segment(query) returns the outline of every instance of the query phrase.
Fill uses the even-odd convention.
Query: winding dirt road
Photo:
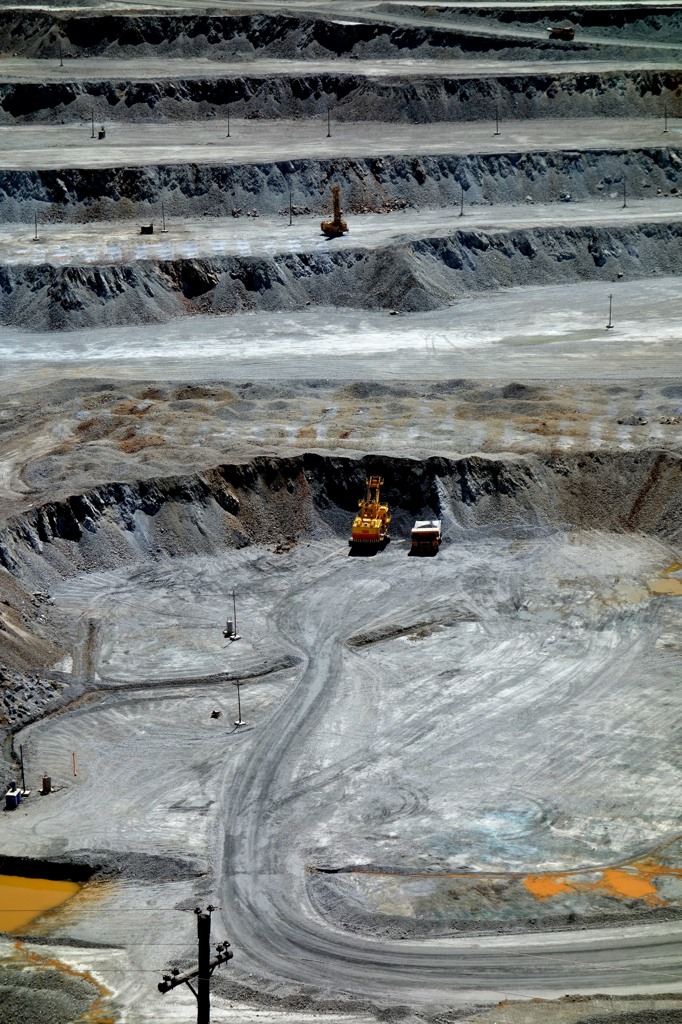
[[[386,564],[379,564],[374,593],[365,572],[365,588],[349,587],[355,560],[343,560],[325,572],[323,585],[308,578],[278,607],[276,629],[296,644],[307,665],[294,692],[262,726],[258,744],[249,750],[227,802],[222,905],[231,908],[223,923],[236,936],[251,968],[358,996],[418,1004],[464,998],[516,996],[556,996],[566,993],[682,991],[682,923],[580,933],[462,938],[422,942],[373,940],[331,927],[314,912],[307,897],[299,837],[324,829],[330,795],[330,779],[339,802],[353,791],[353,777],[364,772],[386,740],[374,735],[366,707],[353,703],[352,692],[341,683],[348,636],[372,620],[372,609],[380,593],[383,606],[393,603],[386,590]],[[414,584],[415,601],[426,598],[429,572]],[[365,743],[355,748],[353,720]],[[332,754],[327,739],[336,732],[338,744]],[[395,751],[396,762],[410,755],[400,746]]]

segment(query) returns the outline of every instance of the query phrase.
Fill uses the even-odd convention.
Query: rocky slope
[[[248,310],[298,309],[310,303],[368,309],[395,309],[407,312],[432,309],[451,304],[466,294],[504,287],[588,280],[612,281],[619,277],[641,278],[653,274],[674,274],[682,261],[682,224],[675,223],[606,229],[562,228],[510,231],[458,230],[442,237],[413,240],[376,249],[341,249],[322,252],[281,253],[270,257],[226,257],[124,265],[68,267],[22,265],[0,268],[0,290],[3,294],[2,323],[43,330],[61,330],[103,325],[159,322],[189,313],[232,313]]]
[[[94,119],[105,121],[164,121],[226,117],[228,108],[232,117],[277,118],[305,118],[324,115],[331,104],[335,120],[384,120],[409,124],[439,121],[469,121],[494,119],[496,105],[502,119],[592,116],[661,118],[665,103],[672,118],[681,114],[682,73],[677,70],[566,74],[488,76],[484,78],[439,76],[427,64],[423,76],[410,75],[409,80],[387,77],[375,78],[349,74],[241,75],[233,73],[213,78],[189,77],[152,82],[110,79],[98,81],[77,80],[48,83],[17,83],[0,85],[0,122],[53,123]]]

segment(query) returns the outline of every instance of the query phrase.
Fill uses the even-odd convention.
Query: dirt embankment
[[[301,212],[320,214],[328,210],[330,186],[341,186],[344,209],[350,213],[380,211],[408,206],[418,209],[458,206],[463,188],[467,205],[478,203],[556,202],[567,193],[574,201],[622,196],[622,180],[626,175],[629,197],[642,198],[680,187],[682,183],[682,151],[661,148],[618,152],[574,151],[462,156],[391,156],[361,159],[297,160],[237,166],[185,164],[122,168],[0,171],[0,221],[32,223],[36,211],[41,222],[140,221],[159,215],[161,201],[170,217],[220,216],[255,210],[260,215],[288,215],[290,188],[294,206]]]
[[[667,42],[682,40],[682,15],[680,11],[665,6],[647,5],[645,12],[641,6],[624,7],[618,4],[589,7],[563,7],[553,4],[545,10],[540,7],[521,8],[511,3],[506,8],[502,5],[493,11],[483,8],[469,7],[462,10],[444,10],[440,13],[445,20],[451,17],[459,22],[463,20],[474,22],[482,21],[489,25],[493,22],[505,26],[536,28],[568,22],[576,28],[591,31],[596,29],[609,34],[622,34],[629,38],[652,38]],[[386,12],[393,6],[389,3],[374,9],[379,12]]]
[[[407,536],[414,517],[439,515],[448,521],[450,531],[489,529],[524,533],[555,529],[586,528],[647,532],[677,544],[682,536],[682,461],[669,452],[518,456],[505,459],[470,457],[459,459],[433,458],[421,461],[378,456],[350,459],[309,454],[283,459],[259,458],[243,465],[225,465],[188,477],[174,477],[101,485],[88,493],[51,501],[9,519],[0,533],[0,566],[30,585],[85,570],[108,568],[164,553],[174,555],[213,553],[219,547],[334,535],[345,537],[368,471],[383,473],[387,482],[384,495],[393,512],[392,530],[396,536]]]
[[[354,54],[359,57],[395,56],[407,53],[411,58],[442,56],[452,57],[495,53],[506,59],[542,58],[561,59],[587,53],[604,58],[622,56],[622,49],[614,39],[614,46],[600,46],[578,41],[570,43],[548,40],[533,40],[478,34],[475,27],[465,31],[416,26],[396,26],[382,23],[358,22],[347,24],[331,21],[262,14],[235,16],[206,15],[197,17],[165,15],[62,15],[46,11],[15,11],[0,16],[0,39],[4,40],[4,51],[32,57],[56,57],[60,41],[67,59],[82,54],[106,56],[208,56],[217,59],[262,56],[293,58],[316,58]],[[630,58],[637,52],[628,48]]]
[[[496,106],[502,119],[592,116],[635,117],[640,116],[661,117],[664,103],[671,117],[682,115],[682,73],[675,70],[601,73],[503,76],[473,79],[436,76],[425,67],[424,77],[408,81],[346,74],[298,74],[294,76],[229,76],[205,79],[193,78],[153,82],[121,80],[7,84],[0,86],[0,122],[53,123],[66,120],[89,121],[93,111],[96,120],[137,121],[167,121],[228,116],[275,119],[324,116],[331,102],[335,119],[349,121],[369,119],[410,124],[452,120],[492,120]]]
[[[107,325],[158,322],[188,314],[297,309],[312,303],[366,309],[397,309],[408,313],[443,307],[472,292],[523,285],[592,280],[614,281],[618,276],[640,278],[654,274],[674,274],[682,262],[682,224],[603,229],[542,229],[505,232],[457,231],[448,236],[401,243],[377,249],[341,249],[329,252],[285,253],[269,257],[226,257],[124,265],[63,267],[22,265],[0,268],[0,289],[3,294],[2,323],[42,330],[64,330]]]
[[[668,7],[647,5],[646,11],[640,6],[624,7],[618,4],[589,7],[563,7],[552,5],[523,8],[510,3],[507,7],[500,6],[492,10],[473,6],[464,8],[439,8],[437,15],[439,22],[451,20],[469,25],[475,30],[476,26],[522,29],[545,31],[550,25],[569,23],[577,30],[579,40],[581,31],[605,37],[657,41],[667,43],[682,42],[682,12]],[[406,15],[406,8],[389,2],[373,8],[376,16]],[[422,9],[416,4],[407,9],[418,17]]]

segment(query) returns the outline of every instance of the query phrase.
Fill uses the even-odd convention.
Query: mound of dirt
[[[227,257],[125,265],[72,267],[22,265],[0,268],[0,288],[3,292],[2,323],[37,329],[65,330],[103,325],[160,322],[190,313],[234,313],[249,310],[301,309],[310,303],[367,309],[396,309],[409,312],[441,308],[472,292],[513,286],[591,280],[613,281],[616,276],[641,278],[656,273],[674,274],[682,259],[682,224],[653,225],[624,228],[561,228],[509,231],[460,230],[448,236],[401,243],[377,249],[342,249],[323,252],[282,253],[271,257]]]

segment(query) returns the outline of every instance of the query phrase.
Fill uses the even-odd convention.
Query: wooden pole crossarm
[[[190,984],[190,980],[198,975],[199,969],[198,965],[196,965],[188,971],[174,975],[165,975],[163,981],[158,984],[158,989],[161,993],[165,993],[184,983],[188,984],[196,996],[196,992]],[[209,962],[209,968],[211,975],[216,967],[232,959],[233,955],[230,949],[225,949]]]

